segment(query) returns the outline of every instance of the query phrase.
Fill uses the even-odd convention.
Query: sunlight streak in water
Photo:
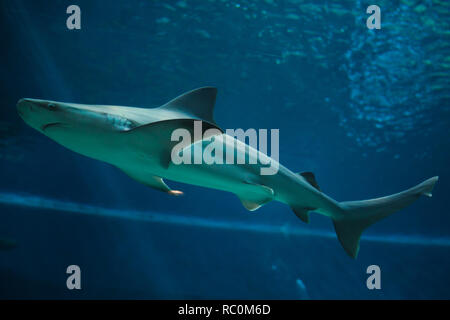
[[[330,231],[316,229],[312,228],[294,227],[286,225],[251,224],[243,222],[184,216],[160,212],[128,210],[111,209],[84,204],[45,198],[38,196],[28,196],[12,193],[0,193],[0,204],[18,206],[39,209],[43,209],[90,215],[104,216],[142,221],[147,222],[171,224],[173,225],[228,230],[246,231],[263,233],[280,234],[296,236],[306,236],[337,239],[335,233]],[[361,239],[364,241],[397,244],[407,244],[431,246],[450,246],[450,238],[446,237],[437,238],[418,235],[392,235],[363,235]]]

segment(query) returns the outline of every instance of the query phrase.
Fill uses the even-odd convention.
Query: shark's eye
[[[54,103],[50,103],[46,106],[51,110],[56,110],[57,107],[56,106]]]

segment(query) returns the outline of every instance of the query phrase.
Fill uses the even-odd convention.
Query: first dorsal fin
[[[308,183],[318,190],[321,191],[321,190],[315,178],[315,175],[311,172],[301,172],[303,173],[299,173],[302,177],[306,179]]]
[[[164,109],[182,113],[189,116],[210,122],[210,123],[215,124],[213,117],[213,112],[216,99],[217,92],[217,88],[213,87],[203,87],[201,88],[195,89],[179,96],[160,107],[162,109]]]

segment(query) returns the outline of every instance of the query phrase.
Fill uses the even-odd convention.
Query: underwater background
[[[450,214],[448,205],[450,185],[450,2],[442,0],[312,1],[284,0],[237,1],[220,0],[128,1],[76,0],[1,0],[0,5],[0,28],[2,36],[0,63],[0,299],[24,298],[215,299],[450,299]],[[300,221],[286,205],[273,202],[250,214],[233,194],[167,181],[170,186],[183,190],[185,196],[176,198],[147,188],[111,166],[69,151],[26,125],[17,114],[16,102],[23,97],[92,104],[156,107],[184,92],[202,86],[216,86],[219,90],[214,116],[221,128],[280,128],[280,162],[293,171],[313,171],[323,191],[337,201],[366,199],[399,192],[437,174],[440,178],[431,198],[423,197],[405,209],[369,228],[363,235],[358,259],[349,259],[336,238],[331,220],[313,213],[309,226]],[[66,8],[73,3],[81,7],[81,30],[66,29]],[[82,290],[66,289],[66,267],[80,265]],[[368,30],[366,8],[373,3],[381,8],[381,30]],[[367,266],[378,265],[381,269],[381,290],[367,290]]]

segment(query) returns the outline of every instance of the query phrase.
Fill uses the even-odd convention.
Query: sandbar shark
[[[226,135],[213,119],[213,113],[217,92],[215,87],[203,87],[185,93],[157,108],[144,108],[98,105],[89,105],[23,98],[17,102],[18,113],[28,125],[65,147],[82,155],[112,164],[134,179],[154,189],[176,195],[181,195],[181,191],[171,189],[162,179],[167,179],[199,186],[227,191],[236,194],[246,209],[253,211],[273,200],[287,204],[302,221],[309,223],[309,213],[313,211],[332,218],[338,239],[349,256],[357,258],[361,233],[368,227],[374,223],[409,205],[423,195],[430,197],[438,176],[433,177],[411,188],[396,194],[380,198],[367,200],[338,202],[322,192],[313,173],[309,172],[296,173],[279,164],[277,173],[272,175],[260,175],[261,164],[172,164],[171,153],[177,142],[172,140],[172,132],[183,127],[194,135],[194,123],[201,120],[203,133],[212,130],[213,134],[195,139],[181,151],[185,152],[198,144],[208,144],[212,138],[216,141],[220,140],[237,154],[244,153],[246,157],[257,156],[261,158],[268,157],[237,139]]]

